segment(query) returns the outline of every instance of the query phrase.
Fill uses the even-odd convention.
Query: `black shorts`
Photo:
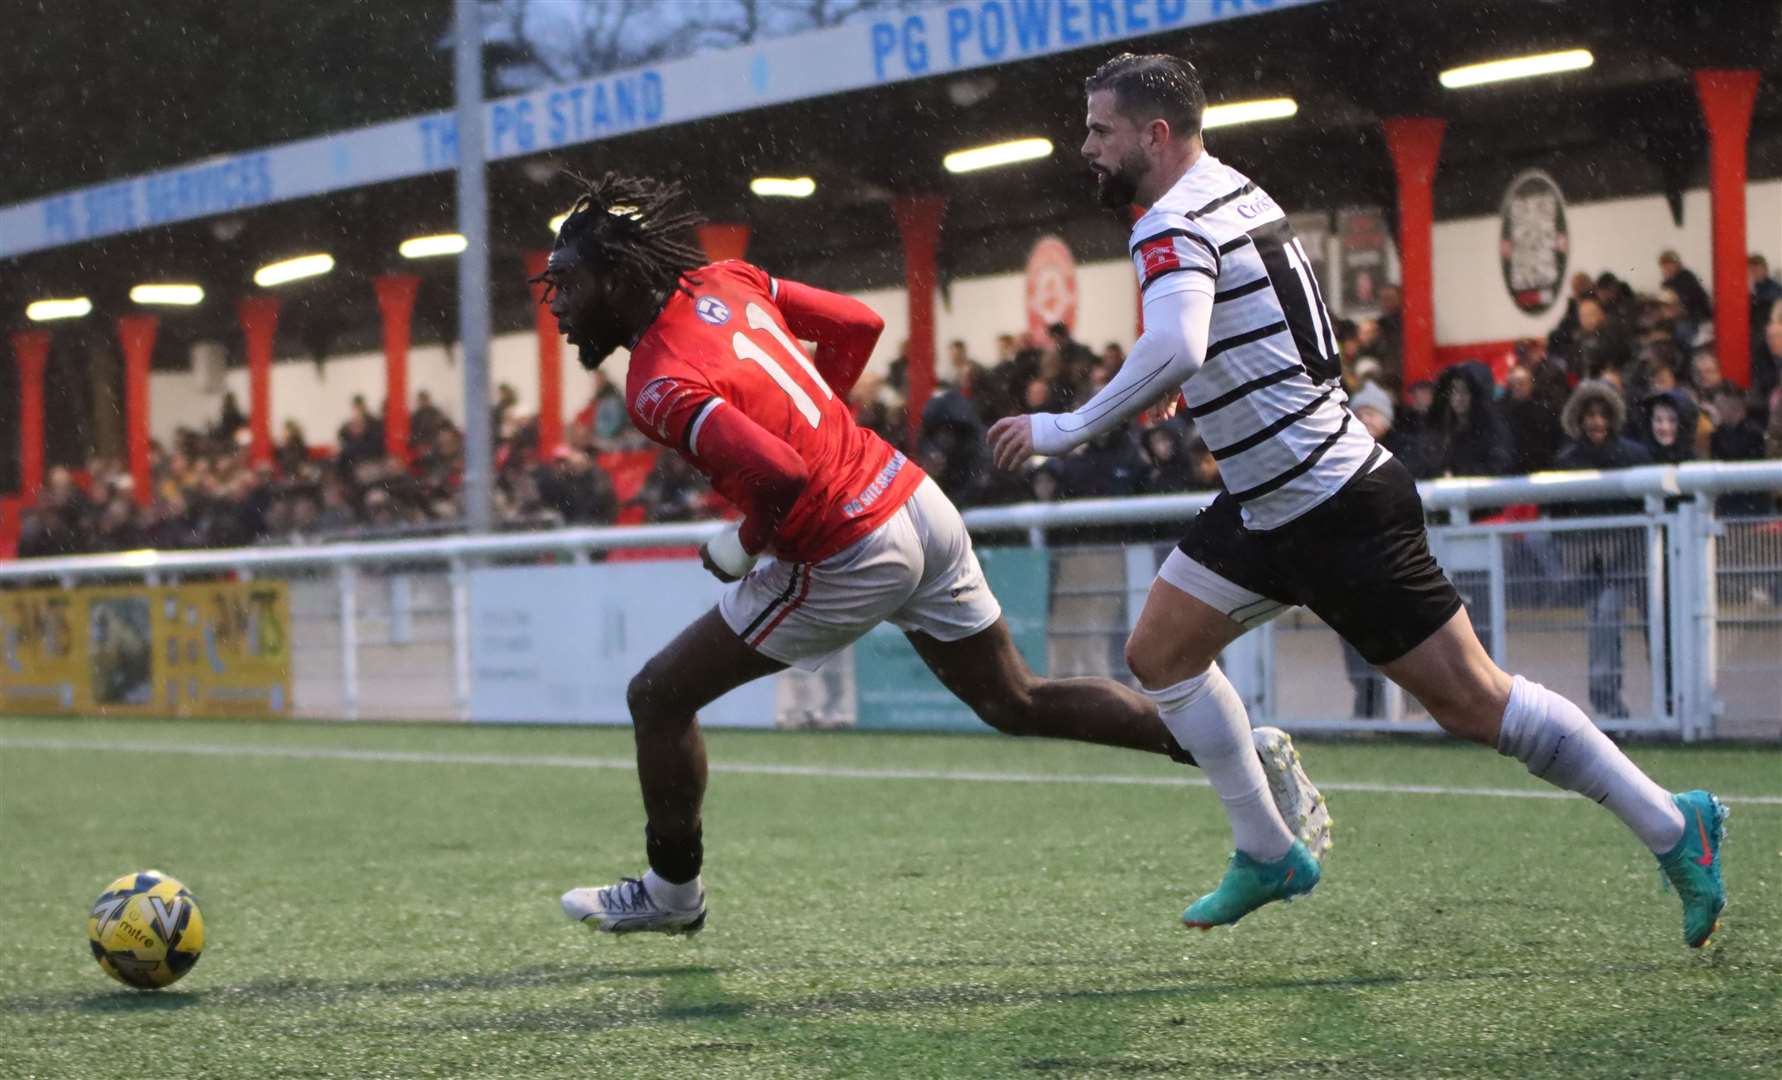
[[[1271,531],[1251,531],[1243,526],[1238,502],[1224,491],[1191,524],[1185,537],[1160,573],[1167,582],[1216,607],[1238,622],[1255,626],[1294,604],[1310,608],[1375,666],[1397,660],[1440,628],[1462,607],[1462,599],[1429,551],[1423,509],[1413,478],[1399,461],[1393,459],[1350,480],[1340,491],[1305,514]]]

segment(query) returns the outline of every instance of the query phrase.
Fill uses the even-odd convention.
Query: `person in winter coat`
[[[1623,662],[1622,643],[1625,610],[1630,602],[1638,603],[1645,578],[1644,534],[1624,528],[1578,530],[1563,533],[1567,562],[1582,590],[1587,619],[1588,694],[1592,709],[1600,716],[1626,717],[1629,711],[1622,699]],[[1557,463],[1560,469],[1616,469],[1652,463],[1647,448],[1619,434],[1625,423],[1626,407],[1617,389],[1604,382],[1589,379],[1577,386],[1562,415],[1562,424],[1571,441],[1561,450]],[[1603,515],[1639,512],[1639,499],[1561,505],[1553,509],[1554,516]]]
[[[1513,437],[1493,401],[1495,387],[1487,365],[1469,360],[1446,368],[1440,375],[1423,438],[1422,464],[1430,476],[1492,476],[1508,474],[1514,462]]]
[[[1677,464],[1695,459],[1694,437],[1699,410],[1692,398],[1683,390],[1674,388],[1649,395],[1640,404],[1640,440],[1653,462],[1660,464]]]

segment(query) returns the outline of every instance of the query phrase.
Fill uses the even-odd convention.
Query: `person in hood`
[[[1567,564],[1582,589],[1587,618],[1587,646],[1588,694],[1593,711],[1600,716],[1620,718],[1630,715],[1622,697],[1623,665],[1622,644],[1625,609],[1643,579],[1644,553],[1634,534],[1624,529],[1582,529],[1563,533]],[[1562,415],[1562,423],[1571,441],[1561,452],[1557,464],[1562,469],[1616,469],[1652,463],[1647,448],[1619,434],[1625,422],[1626,407],[1618,391],[1602,381],[1588,380],[1577,386]],[[1637,499],[1561,504],[1552,511],[1555,516],[1608,515],[1640,512],[1641,502]]]
[[[1513,437],[1494,404],[1494,384],[1488,366],[1474,360],[1447,367],[1440,375],[1423,438],[1422,464],[1430,476],[1492,476],[1508,474],[1514,462]]]
[[[1640,404],[1641,424],[1641,440],[1652,461],[1659,464],[1677,464],[1695,459],[1694,434],[1699,410],[1689,395],[1680,389],[1673,388],[1648,395]]]
[[[1143,434],[1143,447],[1150,464],[1143,483],[1143,490],[1148,493],[1171,493],[1199,490],[1202,486],[1187,450],[1188,432],[1187,425],[1177,418],[1148,427]]]

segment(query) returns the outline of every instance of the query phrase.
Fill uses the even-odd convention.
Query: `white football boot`
[[[1332,846],[1331,832],[1333,823],[1324,797],[1302,769],[1298,752],[1287,733],[1275,727],[1256,727],[1252,732],[1254,744],[1262,764],[1273,800],[1286,825],[1304,844],[1308,851],[1321,865]]]
[[[686,908],[674,908],[660,905],[641,878],[624,878],[612,886],[575,888],[562,895],[560,903],[565,915],[599,932],[617,934],[644,932],[691,935],[702,929],[708,916],[702,887],[693,906]]]

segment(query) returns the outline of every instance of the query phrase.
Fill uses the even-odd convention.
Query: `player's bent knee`
[[[1128,639],[1125,649],[1125,660],[1128,667],[1141,686],[1150,689],[1160,689],[1199,675],[1211,665],[1211,659],[1199,662],[1168,642],[1152,642],[1135,634]]]
[[[660,727],[664,722],[672,720],[672,711],[669,705],[670,690],[658,673],[647,665],[628,682],[626,697],[627,705],[635,727],[640,730]]]

